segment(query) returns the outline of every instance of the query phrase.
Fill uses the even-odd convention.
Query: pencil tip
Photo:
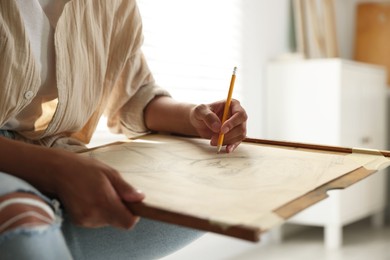
[[[217,147],[217,153],[220,153],[222,147],[223,146],[219,145]]]

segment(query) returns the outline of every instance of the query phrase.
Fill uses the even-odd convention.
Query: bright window
[[[175,99],[195,103],[206,103],[226,98],[230,81],[230,77],[234,66],[238,66],[238,75],[241,63],[241,6],[241,0],[198,0],[194,1],[186,0],[166,0],[162,1],[150,0],[137,0],[143,21],[144,43],[143,50],[156,80],[157,84],[169,90]],[[233,97],[241,100],[241,88],[240,77],[237,76]]]

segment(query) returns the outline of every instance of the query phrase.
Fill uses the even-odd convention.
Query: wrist
[[[149,104],[145,111],[145,121],[147,126],[150,130],[157,131],[174,133],[188,135],[198,135],[195,128],[191,122],[191,118],[192,114],[191,112],[195,105],[187,103],[178,102],[173,99],[169,97],[158,97],[153,100]]]

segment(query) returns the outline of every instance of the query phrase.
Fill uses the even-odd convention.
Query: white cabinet
[[[265,138],[269,139],[352,147],[379,149],[386,149],[387,139],[387,103],[386,72],[384,68],[367,64],[338,59],[321,59],[316,60],[281,61],[270,63],[267,67],[266,81],[265,130]],[[326,248],[336,248],[342,245],[342,226],[372,215],[374,225],[379,226],[383,224],[383,216],[386,204],[386,173],[379,172],[344,190],[336,190],[328,192],[329,197],[323,201],[299,213],[287,222],[291,223],[324,227],[325,242]]]

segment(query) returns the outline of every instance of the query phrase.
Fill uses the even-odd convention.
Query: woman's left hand
[[[196,130],[200,137],[210,139],[210,144],[217,147],[218,138],[220,133],[224,133],[224,139],[223,144],[226,145],[226,152],[230,153],[237,147],[246,136],[246,127],[247,115],[244,109],[237,100],[234,99],[231,101],[229,114],[227,119],[223,124],[221,122],[226,101],[217,101],[207,105],[203,104],[195,106],[190,113],[190,121],[192,125]]]

